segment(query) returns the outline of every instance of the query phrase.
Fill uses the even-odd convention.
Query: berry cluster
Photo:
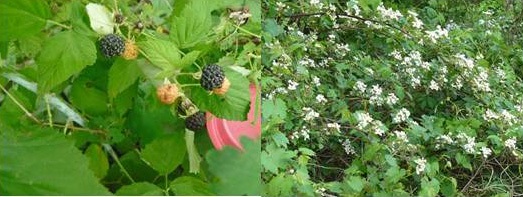
[[[185,119],[185,124],[186,128],[194,131],[202,129],[205,125],[206,122],[205,113],[199,111],[189,116]]]
[[[209,91],[212,91],[217,94],[222,95],[226,93],[229,88],[230,84],[229,80],[226,78],[224,72],[221,67],[215,64],[212,64],[207,66],[203,68],[200,83],[203,88]]]
[[[118,56],[122,54],[125,48],[125,43],[122,37],[119,36],[115,34],[108,34],[101,39],[100,44],[100,49],[103,54],[107,57],[111,57]]]

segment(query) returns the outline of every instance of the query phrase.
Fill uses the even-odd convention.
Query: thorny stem
[[[23,111],[24,111],[25,114],[33,120],[38,123],[41,123],[40,120],[39,120],[35,117],[20,103],[0,84],[0,87],[5,94]]]
[[[118,157],[110,145],[105,143],[101,145],[104,147],[104,148],[111,156],[115,161],[117,164],[121,169],[121,170],[128,179],[133,183],[135,183],[134,179],[132,178],[128,172],[123,166],[120,161]]]

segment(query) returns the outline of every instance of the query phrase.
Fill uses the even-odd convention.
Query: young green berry
[[[195,131],[202,129],[205,126],[206,122],[205,113],[203,112],[197,112],[189,116],[185,119],[185,124],[186,128],[190,130]]]
[[[125,48],[125,43],[123,38],[115,34],[108,34],[101,39],[100,44],[100,48],[102,53],[107,57],[111,57],[118,56],[122,54]]]
[[[203,68],[201,77],[200,82],[201,86],[205,89],[209,91],[212,91],[213,89],[220,88],[222,85],[224,81],[225,77],[224,73],[221,67],[215,64],[213,64],[207,66]]]

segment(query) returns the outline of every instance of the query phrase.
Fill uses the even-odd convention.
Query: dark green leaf
[[[170,134],[156,139],[149,144],[146,145],[144,150],[142,151],[141,156],[151,167],[160,173],[160,175],[165,175],[171,172],[175,169],[184,161],[186,150],[186,145],[184,140],[184,136],[182,132],[175,132],[174,134]]]

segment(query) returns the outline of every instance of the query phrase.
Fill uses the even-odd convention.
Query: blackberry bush
[[[108,57],[112,57],[121,55],[124,51],[125,47],[125,43],[122,37],[119,36],[115,34],[108,34],[101,39],[100,44],[100,49],[105,56]]]

